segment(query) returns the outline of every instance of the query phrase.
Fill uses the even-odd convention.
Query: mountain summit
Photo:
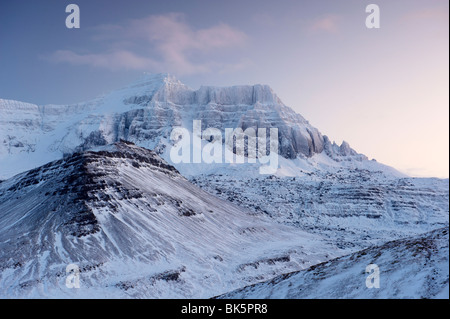
[[[224,132],[225,128],[278,128],[279,148],[278,152],[284,159],[310,158],[317,154],[324,154],[336,161],[346,160],[367,161],[366,157],[357,153],[346,143],[340,146],[334,144],[301,116],[285,105],[281,101],[268,85],[245,85],[226,87],[201,86],[198,90],[193,90],[169,74],[147,74],[139,80],[123,88],[111,92],[93,100],[72,105],[49,105],[41,106],[15,101],[0,99],[0,168],[0,179],[4,179],[25,170],[33,168],[71,153],[113,143],[123,139],[154,150],[169,161],[168,150],[173,143],[170,139],[170,133],[174,127],[184,127],[192,132],[193,120],[201,120],[203,130],[207,128],[216,128]]]

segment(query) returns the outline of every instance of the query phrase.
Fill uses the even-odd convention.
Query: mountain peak
[[[157,87],[159,88],[165,85],[172,84],[183,86],[185,86],[182,82],[178,80],[175,76],[169,73],[144,73],[139,79],[129,85],[128,87],[151,86]]]
[[[150,166],[163,172],[170,175],[178,175],[179,173],[174,167],[169,164],[157,154],[153,151],[145,148],[140,147],[131,142],[121,139],[120,141],[103,146],[97,147],[91,150],[85,151],[80,154],[87,158],[96,158],[100,157],[122,159],[126,159],[133,167],[139,167],[142,165]]]
[[[196,90],[190,88],[169,73],[144,73],[141,78],[125,87],[111,92],[94,100],[75,105],[35,107],[29,105],[21,107],[26,111],[16,112],[14,104],[2,102],[8,107],[0,107],[0,133],[6,137],[0,144],[0,155],[9,154],[4,160],[0,158],[1,167],[8,167],[8,171],[0,169],[0,177],[10,177],[19,172],[58,158],[62,155],[86,150],[119,141],[121,139],[132,141],[141,146],[154,149],[170,163],[167,151],[171,145],[170,135],[173,128],[181,126],[191,131],[193,120],[200,120],[203,128],[216,128],[224,132],[226,128],[277,128],[279,144],[278,154],[286,159],[309,158],[326,150],[326,154],[336,161],[355,159],[360,161],[366,159],[364,155],[359,156],[346,142],[339,146],[333,144],[299,114],[283,103],[268,85],[238,85],[225,87],[203,86]],[[35,154],[36,164],[24,159],[23,152]],[[51,138],[46,132],[64,132],[59,141]],[[37,140],[42,141],[42,145],[38,145]]]

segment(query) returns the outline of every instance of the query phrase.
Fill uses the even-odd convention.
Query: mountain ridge
[[[170,139],[170,133],[173,128],[180,126],[192,131],[192,120],[202,120],[202,129],[213,127],[222,131],[226,128],[238,128],[259,127],[264,128],[277,127],[279,132],[279,155],[287,159],[303,158],[307,159],[324,152],[331,158],[338,161],[345,158],[364,162],[368,158],[356,152],[345,142],[340,147],[332,143],[328,137],[323,135],[305,119],[282,102],[268,85],[243,85],[227,87],[202,86],[197,90],[191,89],[169,74],[148,75],[129,85],[89,101],[70,105],[50,105],[40,106],[8,100],[0,100],[0,136],[4,137],[0,144],[0,162],[3,168],[0,172],[0,178],[6,178],[25,170],[73,152],[116,142],[121,139],[131,141],[145,148],[153,149],[169,161],[167,150],[173,143]],[[30,161],[21,158],[25,154],[30,157]],[[19,106],[22,112],[15,112]]]

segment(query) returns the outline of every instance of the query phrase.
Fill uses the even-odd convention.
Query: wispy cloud
[[[336,33],[340,32],[339,31],[339,27],[341,19],[341,17],[337,15],[331,14],[324,16],[316,19],[310,22],[309,27],[309,31],[314,32]]]
[[[242,46],[245,42],[247,37],[244,33],[226,24],[221,23],[207,28],[195,29],[186,22],[184,14],[176,13],[161,15],[152,15],[145,18],[132,20],[123,25],[104,25],[93,28],[93,40],[106,43],[106,50],[102,52],[81,54],[68,50],[60,50],[53,53],[49,58],[53,61],[59,63],[64,62],[76,65],[84,65],[112,69],[125,69],[167,71],[175,72],[179,74],[191,74],[211,71],[211,67],[218,64],[214,57],[217,52],[223,49]],[[240,65],[241,61],[235,62]]]

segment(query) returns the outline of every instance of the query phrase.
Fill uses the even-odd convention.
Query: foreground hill
[[[243,288],[217,297],[226,299],[231,298],[259,299],[266,298],[287,298],[291,299],[312,298],[424,298],[449,298],[449,228],[445,227],[428,233],[421,236],[392,241],[380,246],[368,248],[358,252],[313,266],[308,269],[278,276],[271,280]],[[380,288],[366,288],[366,279],[369,274],[364,271],[369,264],[375,264],[379,267],[380,275]]]
[[[301,269],[340,254],[337,249],[327,244],[319,237],[280,224],[212,196],[189,182],[155,153],[128,143],[120,142],[97,150],[78,153],[16,176],[0,183],[0,297],[131,297],[190,298],[209,297],[289,271]],[[67,264],[76,264],[80,269],[81,289],[68,289],[65,285]]]

